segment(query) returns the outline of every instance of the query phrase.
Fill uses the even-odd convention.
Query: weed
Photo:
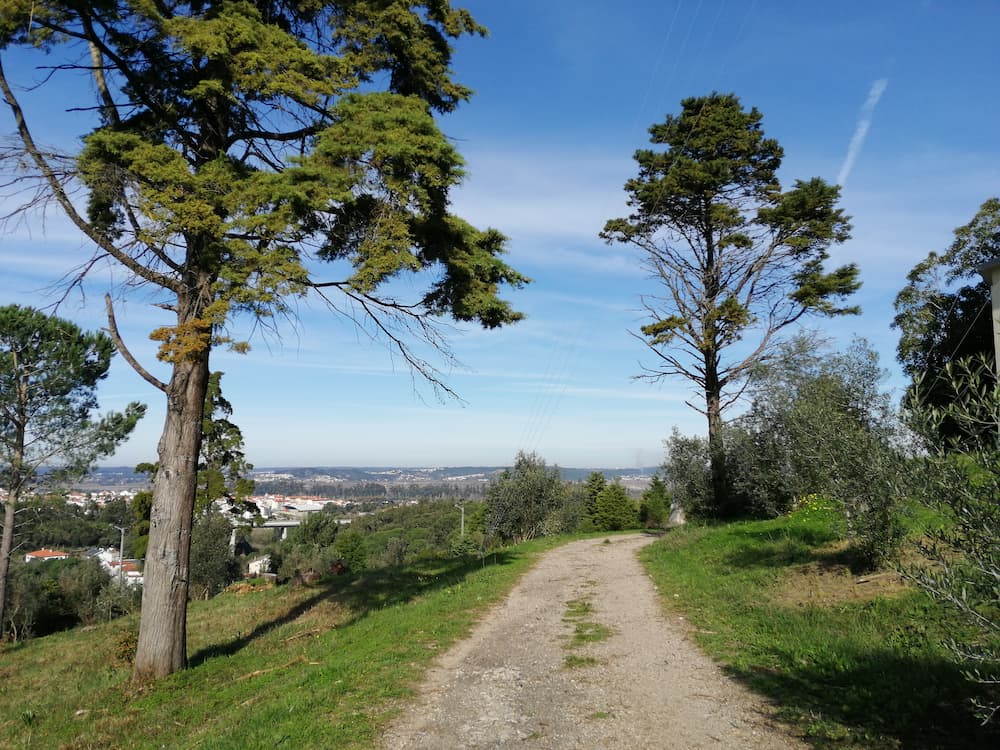
[[[567,607],[566,612],[563,617],[564,621],[569,621],[578,620],[586,616],[592,612],[593,608],[589,601],[585,599],[575,599],[567,602]]]
[[[121,633],[115,640],[112,652],[112,658],[115,666],[130,666],[134,661],[137,647],[138,637],[138,630],[135,628],[131,628]]]
[[[588,643],[593,643],[603,641],[611,636],[612,630],[608,627],[599,623],[589,622],[577,622],[575,628],[575,630],[570,642],[570,648],[578,647]]]
[[[564,667],[569,669],[594,666],[600,663],[597,658],[589,656],[582,656],[575,654],[569,654],[564,659]]]

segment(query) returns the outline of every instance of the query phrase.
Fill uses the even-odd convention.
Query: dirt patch
[[[269,589],[274,587],[274,583],[268,582],[239,581],[227,586],[224,593],[231,593],[241,595],[250,594]]]
[[[838,561],[846,556],[846,543],[819,551],[827,554],[825,559],[800,566],[789,571],[787,580],[773,598],[776,603],[788,606],[810,606],[827,607],[855,601],[869,601],[876,598],[897,595],[909,589],[908,585],[896,571],[883,571],[870,574],[854,574],[847,563]]]
[[[636,551],[653,539],[641,534],[575,542],[551,551],[526,575],[504,603],[484,618],[470,637],[442,655],[413,702],[385,734],[381,746],[387,749],[496,748],[719,748],[781,750],[806,747],[772,719],[773,707],[730,679],[687,638],[684,620],[677,615],[666,616],[653,586],[636,558]],[[588,637],[573,639],[583,623]]]

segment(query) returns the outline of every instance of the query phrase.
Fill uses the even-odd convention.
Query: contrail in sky
[[[888,85],[888,80],[883,78],[873,82],[866,100],[862,108],[857,126],[851,141],[844,161],[837,178],[837,182],[842,188],[846,183],[847,179],[862,148],[871,124],[872,115],[875,108]]]

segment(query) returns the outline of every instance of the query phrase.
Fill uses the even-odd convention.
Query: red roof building
[[[44,548],[25,554],[25,562],[42,561],[62,559],[66,559],[70,557],[69,553],[61,551]]]

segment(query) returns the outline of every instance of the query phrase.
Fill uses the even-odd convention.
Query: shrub
[[[626,490],[620,484],[614,483],[606,486],[597,496],[593,518],[594,525],[597,530],[606,531],[620,530],[634,528],[638,525],[638,515],[636,506],[628,496]]]
[[[654,529],[664,527],[668,519],[670,506],[670,497],[665,484],[661,476],[657,474],[652,477],[650,485],[642,494],[639,510],[639,522],[642,527]]]
[[[944,406],[930,406],[921,398],[925,385],[918,380],[913,391],[911,422],[926,440],[928,455],[920,461],[920,471],[913,471],[915,494],[942,519],[928,531],[922,550],[931,565],[909,569],[906,573],[931,595],[961,613],[979,634],[978,639],[947,644],[956,658],[968,667],[967,676],[982,687],[983,695],[976,700],[976,709],[985,722],[991,720],[1000,708],[1000,502],[1000,444],[1000,389],[987,358],[975,358],[947,364],[934,392],[938,403],[945,392]]]
[[[669,481],[670,489],[673,498],[684,510],[690,516],[703,518],[716,516],[716,507],[712,489],[709,456],[708,441],[704,438],[682,435],[675,426],[670,437],[665,443],[667,454],[664,470]]]
[[[591,517],[591,499],[587,485],[574,482],[568,482],[563,485],[561,493],[561,503],[550,511],[543,524],[542,533],[546,535],[551,535],[593,530],[593,524]]]
[[[906,531],[901,519],[906,468],[911,441],[887,394],[878,387],[884,376],[875,353],[865,341],[856,340],[846,352],[825,354],[810,341],[798,340],[785,347],[782,357],[757,371],[751,381],[752,406],[727,431],[727,456],[733,487],[747,515],[772,516],[789,511],[796,499],[815,492],[835,499],[843,506],[847,532],[859,568],[878,568],[895,557]]]
[[[501,475],[491,482],[486,492],[487,520],[487,532],[503,541],[518,543],[542,534],[549,514],[561,506],[563,490],[558,467],[549,468],[544,460],[537,455],[518,452],[513,468],[505,470]]]
[[[353,572],[367,569],[369,555],[366,545],[364,532],[357,528],[352,524],[339,534],[332,550],[336,559],[341,559],[345,561]]]
[[[230,539],[233,529],[228,519],[211,506],[207,511],[197,516],[193,524],[190,555],[190,572],[189,598],[207,599],[217,594],[232,582],[240,577],[240,567],[230,548]]]

